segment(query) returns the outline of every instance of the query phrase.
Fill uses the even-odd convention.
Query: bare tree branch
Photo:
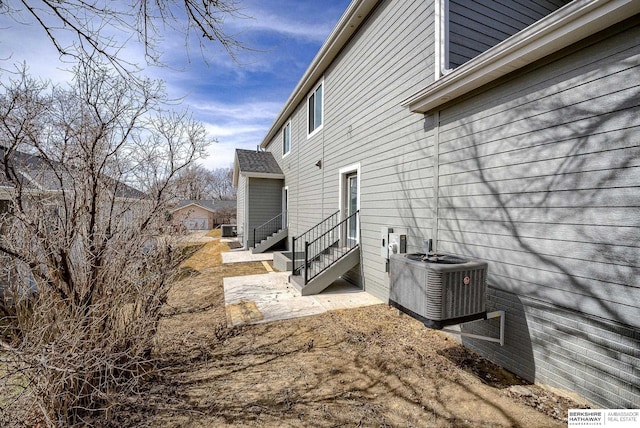
[[[13,400],[0,399],[0,413],[20,421],[19,406],[4,407],[6,403],[29,401],[38,421],[74,426],[100,416],[137,389],[141,381],[153,367],[151,353],[161,308],[179,271],[180,255],[164,232],[164,214],[175,195],[177,177],[202,156],[208,140],[203,126],[187,112],[162,112],[162,85],[148,80],[142,87],[132,87],[126,79],[89,59],[76,66],[76,79],[69,88],[53,87],[32,79],[23,72],[20,78],[0,86],[0,199],[7,200],[9,208],[0,213],[0,331],[4,376],[0,383],[24,385]]]
[[[1,0],[0,5],[6,14],[21,24],[34,24],[42,28],[48,39],[62,57],[68,57],[75,61],[87,55],[97,61],[106,62],[120,73],[132,77],[140,65],[127,61],[123,53],[124,47],[134,39],[140,43],[144,51],[147,64],[163,65],[161,45],[164,36],[173,37],[175,32],[184,36],[185,51],[189,52],[190,36],[195,35],[202,54],[209,48],[220,47],[235,60],[238,51],[246,48],[237,38],[227,32],[224,27],[226,18],[248,18],[241,12],[236,0],[153,0],[131,1],[81,0]],[[32,19],[23,20],[25,14]]]

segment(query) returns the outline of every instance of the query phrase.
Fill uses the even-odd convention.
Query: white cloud
[[[253,16],[253,20],[234,20],[229,29],[241,29],[248,32],[267,31],[281,34],[299,39],[321,43],[324,41],[335,23],[321,22],[305,22],[299,17],[294,17],[290,19],[282,15],[277,15],[267,10],[261,9],[255,9],[248,12],[249,15]]]
[[[276,116],[282,106],[282,102],[270,102],[252,101],[241,104],[231,104],[212,101],[208,102],[197,101],[189,103],[190,108],[199,116],[208,116],[221,119],[241,120],[243,118],[252,123],[264,121],[272,121]]]

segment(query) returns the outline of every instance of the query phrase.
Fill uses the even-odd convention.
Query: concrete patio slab
[[[222,260],[223,264],[232,263],[237,263],[259,261],[268,261],[273,260],[273,253],[264,253],[252,254],[251,251],[244,250],[242,251],[230,251],[222,253]]]
[[[344,309],[384,303],[382,301],[344,281],[338,280],[319,295],[309,296],[300,296],[299,292],[288,283],[288,272],[273,272],[266,274],[224,278],[225,305],[228,319],[230,325],[256,324],[320,314],[329,310]]]

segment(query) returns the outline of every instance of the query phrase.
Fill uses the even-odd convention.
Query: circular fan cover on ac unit
[[[464,259],[453,255],[431,253],[427,254],[421,253],[412,253],[405,255],[408,259],[416,261],[422,261],[427,263],[444,264],[462,264],[468,261]]]

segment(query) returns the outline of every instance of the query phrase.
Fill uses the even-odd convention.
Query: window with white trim
[[[321,82],[314,90],[309,97],[307,102],[308,112],[308,135],[310,136],[322,128],[323,122],[323,82]]]
[[[283,129],[282,136],[283,157],[284,156],[286,155],[290,152],[291,148],[291,122],[288,122]]]

